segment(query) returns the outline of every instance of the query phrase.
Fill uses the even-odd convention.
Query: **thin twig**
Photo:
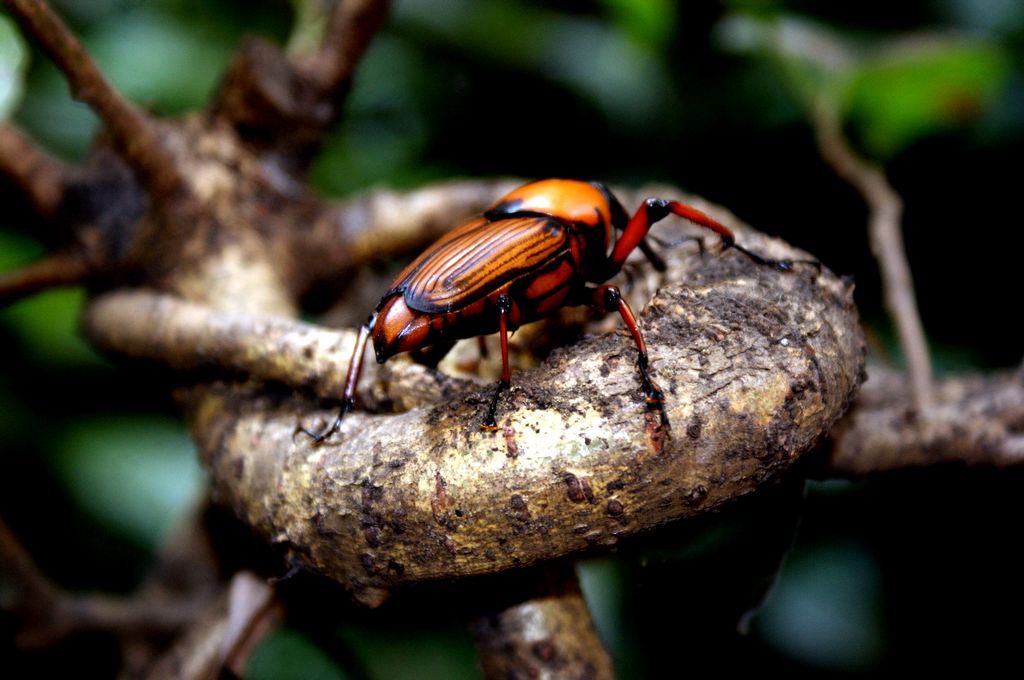
[[[173,157],[161,140],[157,124],[141,110],[128,101],[109,83],[85,49],[63,21],[46,2],[39,0],[3,0],[13,16],[27,33],[31,34],[66,77],[73,97],[88,104],[100,117],[113,137],[120,152],[137,173],[154,197],[168,196],[179,184],[179,177]]]
[[[0,309],[20,299],[47,289],[81,284],[85,282],[89,274],[89,267],[83,258],[76,252],[58,252],[49,255],[18,270],[0,274]]]
[[[833,103],[822,97],[812,112],[812,120],[820,152],[836,173],[858,189],[869,208],[869,231],[871,244],[881,270],[887,307],[896,325],[911,381],[914,405],[918,413],[925,414],[932,402],[933,383],[930,356],[916,303],[912,277],[906,256],[901,233],[902,200],[889,183],[882,170],[859,156],[846,141],[842,132],[839,116]]]
[[[15,607],[21,602],[37,604],[52,598],[53,586],[37,568],[22,545],[0,517],[0,574],[14,594]]]
[[[239,676],[243,674],[245,661],[257,642],[268,633],[274,623],[280,616],[280,608],[273,589],[252,573],[243,571],[234,576],[225,593],[211,602],[200,617],[196,619],[190,628],[146,675],[151,679],[212,679],[220,677],[222,668],[229,668]]]
[[[299,0],[293,3],[294,18],[290,36],[287,41],[285,50],[288,56],[295,62],[312,57],[320,48],[333,8],[332,0]]]
[[[45,218],[52,218],[58,209],[69,169],[65,164],[44,151],[25,137],[19,130],[8,124],[0,124],[0,172],[8,176],[22,191],[37,214]]]
[[[322,90],[343,96],[346,92],[356,67],[385,16],[388,4],[386,0],[338,0],[331,16],[319,51],[304,65],[303,70],[316,81]]]
[[[195,618],[202,601],[192,598],[160,599],[149,597],[124,597],[100,595],[78,595],[66,593],[52,584],[39,570],[24,548],[2,520],[0,520],[0,573],[11,594],[10,608],[21,618],[16,642],[27,647],[45,647],[76,632],[97,630],[136,634],[141,631],[166,633],[177,629]]]

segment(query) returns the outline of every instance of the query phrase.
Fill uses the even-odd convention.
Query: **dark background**
[[[852,275],[876,360],[900,363],[865,233],[866,210],[860,196],[831,172],[818,155],[807,117],[807,88],[835,88],[847,134],[860,151],[883,166],[905,202],[904,233],[924,322],[940,373],[1019,366],[1024,342],[1020,323],[1021,192],[1024,143],[1024,6],[1012,0],[944,0],[889,2],[598,0],[593,1],[409,0],[398,3],[361,69],[344,119],[314,169],[313,182],[323,192],[340,197],[381,185],[408,187],[451,176],[583,177],[625,184],[668,182],[728,207],[744,220],[811,252],[837,273]],[[737,670],[843,674],[1018,667],[1024,560],[1019,556],[1022,473],[950,466],[855,482],[810,482],[805,500],[798,480],[707,519],[630,543],[580,567],[585,590],[623,679]],[[201,472],[160,373],[116,368],[85,345],[75,332],[82,291],[55,291],[0,311],[0,511],[47,573],[70,589],[131,591],[163,537],[201,485]],[[284,42],[292,24],[292,4],[281,1],[97,0],[56,3],[111,77],[130,97],[163,114],[179,115],[202,106],[241,35],[255,33]],[[473,649],[461,621],[418,620],[418,593],[379,612],[316,620],[327,632],[295,620],[258,650],[251,677],[475,678]],[[73,160],[84,154],[96,124],[86,107],[71,102],[57,73],[39,54],[32,54],[16,122],[57,154]],[[15,622],[0,612],[0,655],[34,670],[88,668],[105,677],[117,666],[114,647],[95,638],[75,639],[56,651],[16,655],[11,640]],[[0,270],[14,268],[43,252],[8,186],[0,184]],[[781,20],[791,35],[826,35],[849,50],[845,66],[827,69],[757,43]],[[795,544],[764,609],[735,634],[736,617],[756,603],[796,531]]]

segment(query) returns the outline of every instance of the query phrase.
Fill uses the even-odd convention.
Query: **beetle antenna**
[[[298,424],[292,435],[301,432],[311,438],[314,445],[318,445],[329,438],[340,429],[342,421],[346,413],[354,409],[354,393],[361,371],[366,343],[376,323],[377,314],[373,313],[360,328],[354,347],[346,379],[344,394],[338,416],[330,427],[318,434]]]

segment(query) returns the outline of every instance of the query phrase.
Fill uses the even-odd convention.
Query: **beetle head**
[[[396,292],[382,299],[372,333],[372,338],[377,362],[382,363],[395,354],[410,351],[424,345],[430,332],[431,315],[418,312],[409,308],[401,292]]]

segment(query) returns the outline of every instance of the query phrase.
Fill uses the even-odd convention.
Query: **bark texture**
[[[714,508],[778,476],[825,434],[847,406],[862,377],[863,344],[848,284],[806,265],[789,274],[754,265],[735,252],[700,257],[690,243],[669,251],[666,282],[640,315],[656,378],[667,393],[665,417],[643,404],[631,340],[622,332],[592,337],[556,350],[538,369],[514,373],[512,391],[501,400],[498,433],[483,432],[476,426],[492,389],[455,384],[442,388],[443,400],[396,414],[356,412],[347,416],[341,431],[325,445],[315,446],[295,428],[309,417],[309,407],[292,399],[245,398],[227,389],[195,403],[194,434],[212,474],[215,496],[266,537],[288,549],[301,563],[347,585],[364,604],[377,605],[395,584],[500,571],[599,546],[610,546],[629,534]],[[797,255],[743,231],[742,242],[773,257]],[[653,274],[635,277],[634,299],[658,283]]]
[[[960,375],[936,382],[932,406],[923,414],[914,407],[910,382],[904,373],[873,366],[869,379],[857,399],[854,410],[834,429],[822,474],[827,476],[856,477],[902,469],[942,464],[957,464],[1008,467],[1024,463],[1024,371],[987,375]]]
[[[533,595],[515,593],[500,610],[479,617],[471,623],[470,628],[476,640],[482,670],[487,678],[502,680],[513,678],[534,678],[548,680],[609,680],[615,676],[611,660],[597,635],[589,611],[580,591],[573,571],[562,566],[550,570],[547,578],[538,579],[540,586]]]
[[[338,205],[322,200],[306,187],[306,170],[340,112],[361,54],[384,16],[384,1],[360,0],[333,5],[320,47],[287,53],[256,39],[242,45],[208,109],[175,121],[158,121],[116,93],[47,3],[5,0],[10,10],[64,73],[73,91],[101,117],[106,130],[83,165],[68,169],[32,148],[16,129],[0,126],[0,147],[18,152],[17,160],[0,155],[0,170],[24,190],[29,205],[45,219],[62,256],[0,279],[0,303],[47,287],[83,281],[93,294],[84,323],[89,339],[112,355],[159,362],[174,370],[201,454],[210,472],[213,495],[292,561],[345,585],[364,605],[377,605],[402,584],[506,571],[584,551],[600,551],[635,533],[722,506],[776,479],[824,436],[846,409],[862,380],[864,346],[848,283],[812,265],[785,272],[754,264],[737,252],[701,254],[678,219],[657,225],[669,270],[659,275],[635,257],[618,283],[640,320],[650,350],[652,374],[667,394],[663,411],[643,403],[633,342],[616,317],[587,325],[571,312],[517,332],[513,388],[501,397],[497,433],[477,428],[493,388],[472,352],[458,346],[439,372],[400,358],[367,369],[358,391],[362,406],[325,445],[316,446],[296,429],[333,419],[355,333],[296,321],[304,302],[326,291],[343,300],[340,317],[360,318],[373,308],[351,284],[356,269],[370,260],[407,255],[511,189],[507,180],[446,183],[402,194],[380,191]],[[493,676],[610,677],[611,670],[575,585],[563,579],[556,589],[529,589],[507,598],[477,625],[483,667]],[[272,595],[243,571],[201,616],[192,611],[185,636],[152,670],[154,677],[209,677],[225,666],[239,669],[249,643],[276,614]],[[650,195],[687,200],[736,229],[739,243],[770,258],[808,258],[745,228],[723,211],[668,188],[618,193],[628,208]],[[34,592],[47,592],[11,539],[0,542]]]

